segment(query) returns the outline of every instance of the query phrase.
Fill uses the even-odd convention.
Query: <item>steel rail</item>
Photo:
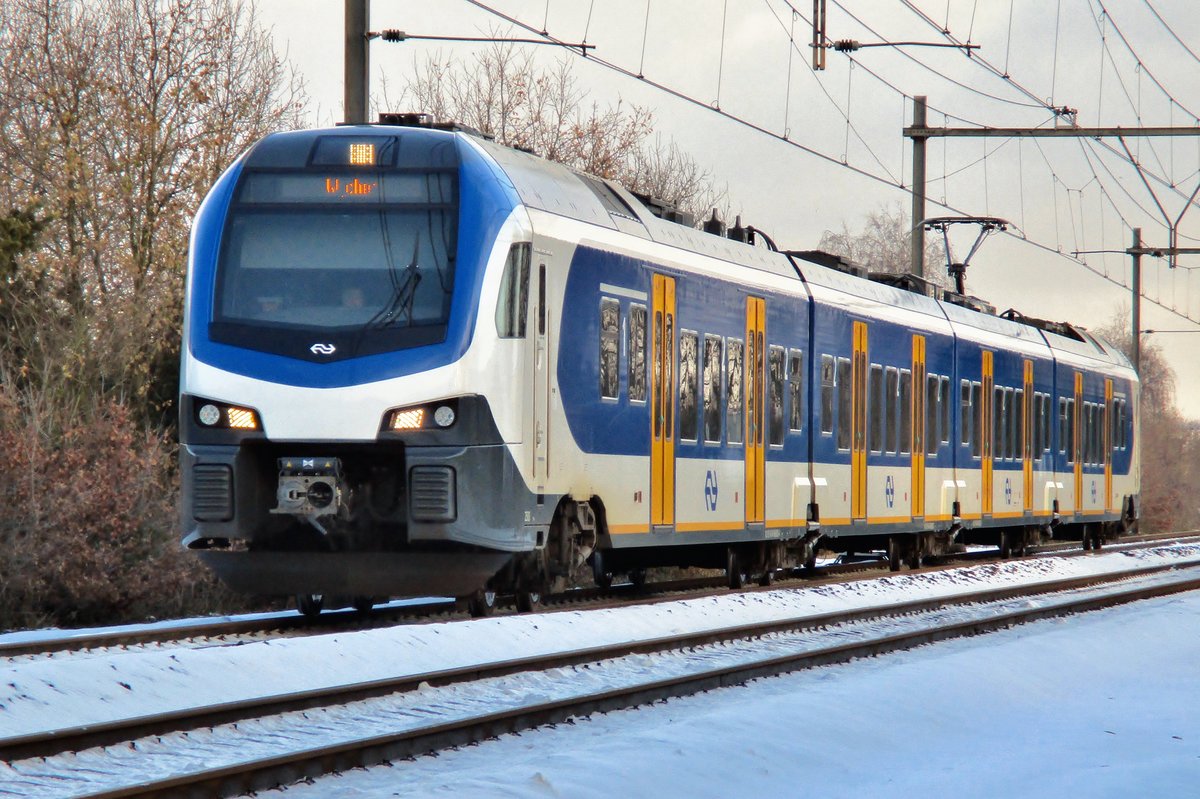
[[[427,604],[377,608],[365,615],[351,609],[328,611],[313,620],[298,614],[266,619],[235,618],[178,627],[140,629],[136,626],[98,631],[78,630],[58,637],[0,642],[0,658],[114,647],[176,642],[185,640],[298,631],[319,633],[376,628],[397,620],[426,618],[435,614],[456,612],[456,602],[431,602]],[[582,588],[547,597],[543,604],[543,610],[577,609],[586,603],[588,608],[628,606],[631,594],[645,604],[678,600],[682,594],[727,587],[726,577],[698,577],[649,584],[639,589],[629,585],[616,585],[609,589]],[[882,559],[819,567],[811,573],[801,569],[780,573],[779,581],[800,580],[820,584],[853,575],[874,579],[881,570],[886,576],[887,562]],[[926,561],[930,566],[939,567],[999,558],[995,550],[929,556]],[[1157,545],[1167,541],[1183,541],[1196,531],[1124,537],[1113,545],[1134,548]],[[1086,554],[1075,541],[1053,542],[1030,547],[1030,555],[1074,556]],[[747,585],[745,591],[765,590],[762,586]]]
[[[364,767],[395,759],[408,758],[505,734],[565,721],[576,716],[633,707],[722,687],[740,685],[754,679],[908,649],[935,642],[976,635],[1034,621],[1085,612],[1181,592],[1200,589],[1200,576],[1171,583],[1132,588],[1041,608],[1024,608],[989,617],[761,659],[750,663],[713,667],[688,674],[605,691],[588,697],[553,700],[456,721],[434,724],[408,731],[366,737],[248,763],[183,774],[130,787],[86,794],[87,799],[126,799],[130,797],[187,796],[227,796],[259,790],[354,767]]]
[[[532,656],[403,676],[352,683],[234,701],[204,707],[181,709],[106,722],[68,727],[0,738],[0,761],[23,760],[127,742],[138,738],[192,730],[412,691],[424,685],[437,687],[526,672],[547,670],[639,654],[648,654],[758,637],[774,633],[802,631],[863,620],[896,617],[948,607],[1000,601],[1091,587],[1167,572],[1180,568],[1178,563],[1135,568],[1113,573],[994,588],[951,596],[787,618],[596,646],[564,653]]]

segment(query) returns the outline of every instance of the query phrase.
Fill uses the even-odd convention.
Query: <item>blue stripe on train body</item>
[[[743,341],[747,297],[764,297],[767,313],[766,344],[803,351],[803,430],[785,430],[783,447],[766,447],[767,461],[807,463],[811,436],[813,462],[849,466],[850,451],[837,448],[837,405],[830,434],[820,432],[820,357],[851,358],[853,321],[865,321],[869,327],[868,362],[908,370],[912,364],[912,334],[926,336],[926,373],[949,377],[949,443],[938,441],[936,452],[925,456],[927,468],[980,469],[980,457],[971,455],[972,443],[962,441],[960,381],[982,382],[982,352],[993,351],[993,385],[1024,391],[1024,361],[1034,362],[1033,391],[1051,396],[1049,425],[1050,451],[1033,454],[1035,471],[1071,473],[1073,468],[1059,452],[1058,397],[1073,397],[1075,367],[1059,365],[1053,357],[1018,352],[959,335],[947,334],[855,313],[835,303],[812,300],[808,295],[748,289],[735,280],[722,281],[590,246],[579,246],[571,262],[565,293],[560,344],[557,377],[571,436],[584,453],[648,457],[650,449],[650,403],[629,400],[628,328],[621,327],[618,399],[599,399],[599,306],[602,298],[620,303],[622,325],[627,325],[632,304],[651,308],[652,276],[659,273],[676,279],[676,330],[697,331],[702,345],[705,334]],[[743,444],[729,445],[724,407],[721,443],[679,440],[680,420],[675,421],[675,457],[717,460],[743,460]],[[1103,402],[1106,371],[1083,368],[1085,402]],[[903,467],[911,462],[910,453],[867,452],[868,465]],[[1128,473],[1132,449],[1113,451],[1113,474]],[[1022,458],[993,460],[994,473],[1021,473]],[[600,289],[604,283],[647,295],[645,301]],[[1130,396],[1130,380],[1113,375],[1114,390]],[[1084,466],[1084,474],[1103,474],[1102,466]],[[1132,419],[1126,419],[1127,431],[1132,432]],[[730,265],[731,275],[742,268]]]
[[[454,290],[446,338],[438,344],[326,363],[314,363],[211,341],[208,326],[212,318],[217,264],[225,222],[247,157],[243,156],[223,174],[196,216],[190,259],[189,356],[222,370],[270,382],[313,388],[331,388],[357,385],[418,373],[459,360],[469,347],[476,322],[484,270],[500,227],[519,203],[515,190],[489,159],[465,141],[460,134],[407,128],[388,133],[402,138],[454,140],[459,159],[459,219]],[[315,140],[319,137],[363,135],[363,127],[344,127],[273,134],[258,144],[281,136]]]

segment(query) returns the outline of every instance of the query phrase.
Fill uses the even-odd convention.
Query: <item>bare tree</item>
[[[181,597],[211,596],[211,586],[180,553],[174,531],[174,446],[165,430],[173,423],[186,252],[191,219],[208,187],[240,151],[271,130],[300,124],[304,87],[276,53],[251,4],[242,0],[0,0],[0,237],[0,465],[0,623],[95,621],[183,611]]]
[[[891,273],[903,273],[909,270],[912,234],[908,215],[899,203],[892,206],[882,206],[868,213],[861,232],[854,234],[844,222],[841,233],[826,230],[820,239],[819,248],[860,263],[872,271]],[[945,257],[943,245],[935,240],[926,239],[925,248],[925,277],[943,287],[951,287],[945,269]]]
[[[1155,531],[1164,530],[1194,529],[1200,522],[1200,433],[1195,424],[1184,418],[1177,406],[1175,397],[1176,377],[1161,347],[1152,341],[1143,340],[1140,355],[1140,441],[1135,442],[1145,456],[1142,460],[1141,515],[1145,529]],[[1123,309],[1096,331],[1128,355],[1132,352],[1132,338],[1128,309]]]
[[[20,385],[84,407],[100,392],[134,403],[138,411],[170,400],[189,221],[206,189],[237,153],[270,130],[297,123],[304,98],[302,84],[276,54],[251,5],[238,0],[4,0],[0,13],[0,164],[7,179],[0,186],[0,208],[23,208],[37,201],[46,224],[38,247],[23,258],[10,292],[15,318],[8,332],[20,361],[7,360],[9,388]]]
[[[411,77],[403,88],[399,102],[442,119],[463,123],[495,137],[501,144],[526,149],[586,173],[616,181],[634,191],[662,199],[701,220],[712,207],[725,205],[726,190],[717,186],[712,175],[674,143],[654,134],[654,115],[645,107],[620,103],[606,107],[588,99],[588,93],[580,87],[568,61],[560,60],[552,68],[541,67],[530,52],[499,42],[463,60],[436,54],[414,63]],[[385,83],[384,102],[394,107],[388,99]]]

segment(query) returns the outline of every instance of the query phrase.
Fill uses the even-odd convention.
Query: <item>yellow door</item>
[[[1105,480],[1105,510],[1111,513],[1114,509],[1112,498],[1112,431],[1115,418],[1113,399],[1113,386],[1111,378],[1105,380],[1105,408],[1102,427],[1103,427],[1104,472]]]
[[[852,472],[851,493],[852,519],[865,519],[867,512],[867,454],[866,427],[868,356],[868,329],[866,323],[855,321],[853,325],[852,393],[852,440],[851,460]]]
[[[914,335],[912,342],[912,376],[913,384],[911,413],[913,437],[911,459],[911,501],[912,517],[923,518],[925,497],[925,439],[926,369],[925,336]]]
[[[651,393],[652,402],[651,437],[651,525],[673,525],[675,505],[674,497],[675,477],[674,431],[675,385],[674,375],[675,351],[675,279],[655,274],[653,280],[651,361],[653,365]]]
[[[994,379],[993,374],[993,352],[984,351],[982,355],[982,366],[981,417],[982,425],[981,436],[982,450],[981,454],[982,482],[981,491],[982,513],[989,516],[993,511],[993,447],[994,443],[993,396]]]
[[[746,434],[745,453],[745,502],[746,523],[763,523],[765,500],[765,449],[764,445],[765,409],[765,300],[751,297],[747,299],[746,314],[745,393]]]
[[[1083,375],[1079,372],[1075,372],[1075,395],[1072,449],[1074,458],[1074,474],[1075,510],[1077,514],[1082,512],[1084,508],[1083,495],[1083,454],[1084,450],[1082,436],[1083,402]]]
[[[1022,413],[1022,441],[1024,488],[1024,511],[1033,511],[1033,429],[1034,407],[1033,362],[1029,360],[1024,360],[1024,383]]]

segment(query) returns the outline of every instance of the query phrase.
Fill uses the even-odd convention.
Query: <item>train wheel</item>
[[[773,584],[775,580],[775,571],[769,568],[761,574],[758,579],[758,584],[765,587]]]
[[[811,573],[816,570],[817,548],[815,544],[807,548],[803,565],[805,570]]]
[[[644,589],[647,581],[647,574],[646,569],[642,568],[632,570],[629,574],[629,579],[635,590],[640,591]]]
[[[497,595],[495,591],[486,587],[477,590],[469,596],[467,601],[468,611],[471,616],[477,618],[488,617],[494,614],[497,604]]]
[[[1008,531],[1001,530],[1000,534],[999,549],[1001,559],[1008,559],[1012,557],[1013,553],[1013,549],[1011,541],[1011,536]]]
[[[299,594],[296,599],[299,612],[311,619],[318,617],[321,612],[323,604],[323,595],[319,594]]]
[[[352,601],[352,605],[356,612],[363,615],[367,614],[373,609],[375,602],[374,598],[369,596],[355,596]]]
[[[516,604],[518,612],[525,613],[535,612],[539,609],[542,603],[542,596],[540,591],[522,589],[517,592],[516,597]]]
[[[889,570],[893,572],[898,572],[901,567],[901,542],[897,537],[893,536],[888,538],[887,547],[887,554]]]
[[[1099,551],[1103,546],[1103,541],[1104,537],[1103,532],[1103,527],[1101,524],[1093,525],[1093,549]]]
[[[741,589],[746,585],[748,577],[741,564],[741,560],[734,548],[730,547],[727,551],[727,566],[726,570],[729,588],[734,589]]]
[[[593,579],[597,586],[603,590],[608,590],[611,586],[613,582],[614,576],[612,572],[606,570],[602,551],[597,550],[592,553],[592,559]]]

